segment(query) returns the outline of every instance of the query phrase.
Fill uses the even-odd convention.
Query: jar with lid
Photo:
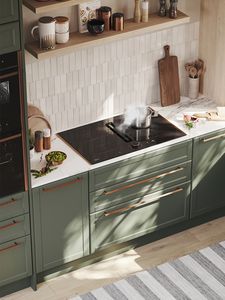
[[[44,130],[43,128],[43,147],[45,150],[49,150],[51,147],[51,130],[49,128],[45,128]]]
[[[111,28],[111,23],[112,9],[110,7],[106,6],[104,6],[100,7],[97,11],[97,19],[102,20],[104,23],[104,29],[105,31],[109,31]]]
[[[43,150],[43,132],[41,131],[35,131],[35,151],[38,152],[42,152]]]
[[[124,14],[122,13],[114,13],[112,16],[112,26],[113,30],[118,31],[123,31],[124,29]]]

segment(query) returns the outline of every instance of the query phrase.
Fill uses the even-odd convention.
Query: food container
[[[116,31],[123,31],[124,29],[124,14],[122,13],[114,13],[112,16],[112,29]]]
[[[110,7],[106,6],[104,6],[100,7],[97,11],[97,19],[101,20],[103,21],[105,25],[104,27],[105,31],[109,31],[111,28],[111,23],[112,9]]]
[[[67,43],[69,40],[69,30],[68,32],[62,33],[57,33],[56,31],[56,43],[60,44]]]
[[[135,123],[134,121],[133,127],[136,129],[141,129],[150,128],[151,124],[151,118],[154,112],[150,107],[138,107],[137,110],[137,117],[135,119]]]
[[[56,34],[57,33],[65,33],[69,32],[69,18],[64,16],[59,16],[55,17],[56,22],[55,27]]]
[[[87,26],[89,33],[94,34],[99,34],[103,32],[104,30],[104,22],[100,20],[94,19],[87,21]]]
[[[45,157],[46,161],[49,165],[54,166],[62,164],[63,162],[67,157],[67,156],[64,152],[60,151],[52,151],[48,153]]]

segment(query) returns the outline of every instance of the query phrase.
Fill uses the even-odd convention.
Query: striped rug
[[[141,272],[127,278],[94,290],[88,293],[71,299],[72,300],[137,300],[141,299],[154,300],[170,300],[174,299],[185,300],[201,300],[205,299],[216,300],[225,300],[225,241],[220,243],[185,256],[175,260]]]

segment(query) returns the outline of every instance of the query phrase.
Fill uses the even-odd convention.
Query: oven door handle
[[[7,164],[13,161],[13,160],[12,156],[10,159],[2,162],[0,162],[0,166],[6,165]]]
[[[18,71],[14,71],[14,72],[7,73],[3,75],[0,75],[0,80],[4,80],[8,78],[13,77],[17,75],[18,75]]]

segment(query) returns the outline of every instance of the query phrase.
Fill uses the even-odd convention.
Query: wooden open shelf
[[[70,34],[70,40],[65,44],[57,44],[55,49],[51,50],[43,50],[39,48],[39,42],[34,42],[26,45],[26,50],[38,59],[44,59],[49,57],[55,54],[63,54],[67,51],[71,51],[77,48],[88,46],[95,46],[100,45],[104,42],[108,42],[126,38],[133,37],[133,36],[167,28],[181,24],[187,23],[190,21],[190,17],[179,11],[177,19],[172,19],[165,17],[160,17],[156,14],[151,14],[147,23],[134,23],[133,19],[125,20],[125,27],[124,31],[120,32],[113,31],[105,32],[101,34],[97,35],[92,35],[88,33],[81,34],[77,32]]]
[[[39,14],[48,12],[52,10],[55,10],[67,7],[69,7],[80,4],[80,3],[87,2],[86,0],[66,0],[62,1],[58,0],[52,0],[48,2],[39,2],[35,0],[23,0],[23,5],[30,9],[32,11],[36,14]]]

